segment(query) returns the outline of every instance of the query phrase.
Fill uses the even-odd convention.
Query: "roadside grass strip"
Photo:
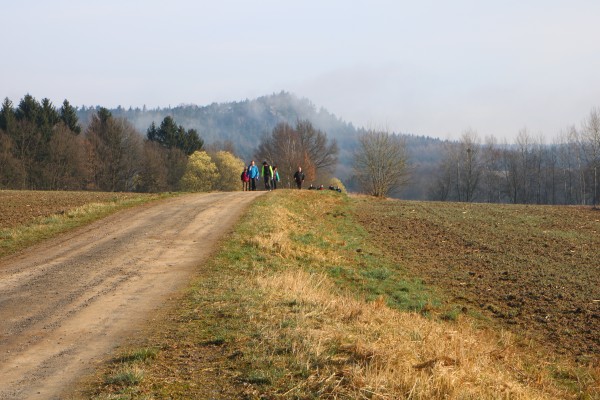
[[[217,255],[206,265],[199,267],[198,276],[187,292],[171,304],[162,316],[156,316],[145,337],[131,345],[143,349],[160,349],[151,357],[117,357],[118,362],[108,364],[88,386],[87,396],[99,399],[117,398],[308,399],[549,399],[576,397],[575,393],[558,389],[546,368],[529,369],[510,333],[481,327],[467,316],[450,310],[444,318],[432,318],[430,312],[440,300],[421,283],[404,279],[401,267],[393,264],[368,244],[367,235],[353,220],[353,201],[345,195],[334,192],[281,190],[270,193],[255,201]],[[114,378],[125,367],[143,378]]]

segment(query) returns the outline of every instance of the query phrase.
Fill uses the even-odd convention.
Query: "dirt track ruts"
[[[168,297],[186,284],[196,268],[208,257],[218,241],[232,226],[252,199],[262,192],[235,192],[207,194],[186,195],[120,212],[102,220],[29,249],[21,254],[0,260],[0,399],[58,399],[66,388],[123,340],[132,335]]]

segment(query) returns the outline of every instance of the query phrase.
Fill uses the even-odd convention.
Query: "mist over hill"
[[[336,140],[340,149],[338,165],[335,174],[352,188],[352,155],[357,143],[357,137],[364,129],[344,121],[323,108],[318,108],[309,100],[284,91],[251,100],[247,99],[239,102],[213,103],[207,106],[189,105],[184,104],[174,107],[149,109],[143,108],[125,108],[120,106],[110,110],[113,116],[126,118],[144,135],[153,121],[158,125],[167,116],[172,116],[177,124],[189,129],[196,129],[207,145],[231,142],[238,156],[247,161],[254,157],[255,150],[263,137],[269,134],[278,123],[286,122],[294,126],[297,120],[308,120],[317,128]],[[432,174],[423,174],[418,171],[431,171],[440,158],[442,141],[432,138],[404,134],[414,171],[411,182],[400,195],[404,198],[417,199],[427,198],[423,177]],[[79,121],[85,126],[98,107],[79,107],[78,112]]]

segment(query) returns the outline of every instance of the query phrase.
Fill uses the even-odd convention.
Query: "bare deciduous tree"
[[[92,167],[92,183],[91,187],[106,191],[127,191],[136,190],[139,184],[143,141],[142,136],[136,131],[132,125],[122,118],[113,118],[111,114],[107,109],[101,108],[93,118],[86,131],[86,137],[89,143],[88,162]]]
[[[11,138],[0,129],[0,189],[18,187],[24,179],[25,173],[20,162],[13,155],[13,147],[14,145]]]
[[[600,168],[600,109],[594,107],[591,111],[587,119],[583,122],[581,135],[582,141],[583,153],[586,159],[587,169],[585,175],[587,175],[587,180],[590,182],[592,203],[594,205],[598,204],[599,191],[598,190],[598,171]]]
[[[359,137],[359,145],[354,156],[354,171],[364,191],[374,196],[383,197],[399,189],[407,182],[408,176],[408,159],[404,142],[398,135],[390,134],[386,132],[370,130]]]
[[[480,142],[477,132],[471,130],[467,130],[462,134],[460,142],[456,143],[449,143],[445,146],[444,153],[439,169],[438,176],[433,188],[430,191],[436,200],[449,200],[471,202],[475,200],[478,194],[480,184],[480,180],[483,172],[482,159],[482,154]]]
[[[458,159],[463,158],[462,168],[459,167],[458,192],[460,201],[472,202],[475,199],[482,171],[479,138],[477,133],[472,130],[468,130],[463,133],[461,139],[459,149]]]
[[[83,171],[84,149],[82,145],[82,138],[76,135],[63,123],[59,123],[56,127],[48,144],[48,148],[49,154],[44,173],[44,180],[48,188],[52,190],[74,190],[79,189],[83,176]]]
[[[306,181],[312,181],[321,173],[329,170],[336,165],[337,161],[338,148],[335,140],[328,141],[325,133],[313,127],[309,121],[298,121],[295,128],[286,123],[280,123],[273,130],[270,136],[264,138],[257,149],[256,156],[258,160],[269,160],[272,165],[277,165],[282,181],[289,187],[292,183],[294,173],[300,165],[306,176]]]

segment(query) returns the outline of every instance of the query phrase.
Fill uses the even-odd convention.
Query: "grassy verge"
[[[499,398],[537,399],[569,397],[574,394],[557,389],[550,371],[529,369],[509,333],[476,328],[467,316],[451,314],[444,320],[427,317],[429,305],[439,300],[419,282],[403,280],[401,269],[370,245],[364,232],[353,220],[353,202],[336,192],[278,191],[262,197],[253,205],[214,259],[200,270],[198,278],[191,287],[162,318],[156,318],[146,337],[133,345],[134,349],[115,359],[88,385],[84,397],[100,399],[161,398],[261,399],[266,398],[314,399],[319,398],[439,398],[460,399]],[[152,357],[127,357],[137,349],[159,349]]]
[[[158,199],[170,196],[169,194],[116,194],[106,197],[105,201],[96,201],[46,216],[34,218],[22,224],[16,226],[0,228],[0,257],[10,255],[35,244],[70,230],[97,220],[122,209],[139,205]],[[37,196],[41,193],[48,195],[48,192],[29,192],[31,197]],[[73,193],[81,195],[78,191]],[[11,199],[4,199],[5,202]]]

